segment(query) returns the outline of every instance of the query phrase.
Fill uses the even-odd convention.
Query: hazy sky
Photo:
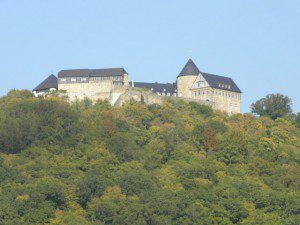
[[[91,68],[124,67],[128,72],[131,80],[150,82],[173,82],[188,59],[192,58],[201,71],[232,77],[243,92],[243,111],[247,112],[251,103],[269,93],[282,93],[292,98],[294,111],[300,111],[300,0],[282,0],[212,0],[208,1],[196,0],[148,0],[105,0],[53,0],[49,1],[35,0],[0,0],[0,96],[13,88],[20,89],[32,89],[51,73],[55,74],[62,69]]]

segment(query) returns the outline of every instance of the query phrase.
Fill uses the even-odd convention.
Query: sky
[[[292,99],[294,112],[300,112],[300,13],[300,0],[209,0],[108,0],[53,0],[49,1],[33,0],[0,0],[0,97],[12,89],[32,89],[52,73],[56,75],[63,69],[124,67],[129,74],[130,80],[149,82],[173,82],[189,58],[193,60],[201,71],[231,77],[243,91],[242,104],[243,112],[249,112],[251,103],[271,93],[280,93],[288,96]]]

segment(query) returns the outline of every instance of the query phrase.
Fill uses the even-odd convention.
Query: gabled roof
[[[109,68],[105,69],[83,69],[65,70],[61,70],[58,74],[58,78],[67,77],[93,77],[112,76],[121,76],[127,73],[124,68]]]
[[[159,92],[160,93],[170,93],[172,96],[175,93],[177,93],[176,86],[176,84],[174,83],[156,83],[158,82],[153,83],[135,82],[133,83],[134,87],[141,88],[146,88],[150,90],[155,93]]]
[[[189,59],[188,61],[180,73],[177,77],[184,76],[193,75],[197,76],[200,72],[200,71],[193,61],[191,60],[193,59]]]
[[[235,83],[231,78],[217,75],[210,74],[202,72],[201,73],[204,78],[212,88],[220,89],[230,91],[241,93],[241,91]]]
[[[34,87],[33,91],[40,91],[47,90],[51,88],[55,88],[58,89],[58,81],[57,77],[52,74],[49,76],[41,83],[35,88]]]

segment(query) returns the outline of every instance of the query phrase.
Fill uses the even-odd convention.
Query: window
[[[167,96],[170,96],[170,93],[167,93]]]
[[[61,78],[60,81],[65,82],[67,80],[65,78]]]
[[[93,96],[94,94],[94,92],[90,92],[90,96]]]
[[[195,98],[197,94],[195,90],[194,94]]]
[[[81,78],[81,81],[86,81],[86,78]]]
[[[151,91],[153,91],[153,88],[151,88]]]
[[[166,90],[167,89],[163,89],[164,93]]]
[[[201,91],[199,89],[198,94],[199,95],[201,95]]]
[[[228,89],[231,89],[231,87],[232,86],[228,85]]]
[[[76,82],[76,78],[71,78],[72,83],[73,82]]]

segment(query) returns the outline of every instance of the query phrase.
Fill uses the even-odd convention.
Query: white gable
[[[202,75],[201,72],[197,77],[195,81],[192,86],[192,89],[197,88],[202,88],[209,87],[209,84],[208,83]]]

